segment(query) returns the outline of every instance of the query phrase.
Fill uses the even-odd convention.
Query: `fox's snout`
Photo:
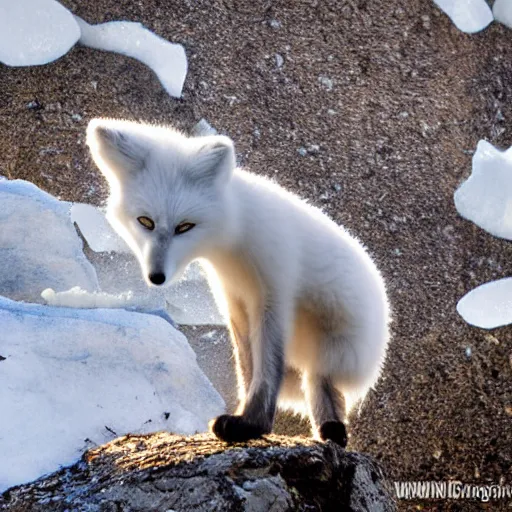
[[[166,278],[165,274],[161,272],[153,272],[155,273],[150,273],[148,277],[149,277],[150,282],[155,285],[161,285],[165,282]]]

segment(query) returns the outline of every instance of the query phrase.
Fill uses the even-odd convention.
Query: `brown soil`
[[[452,193],[471,170],[471,152],[482,137],[503,148],[512,145],[512,32],[496,23],[476,36],[459,33],[429,0],[343,1],[213,2],[189,0],[169,3],[158,0],[80,2],[69,0],[64,3],[91,23],[125,18],[140,21],[163,37],[186,45],[190,68],[182,101],[168,97],[153,74],[141,64],[121,56],[78,47],[48,66],[15,69],[0,67],[0,174],[29,180],[64,199],[101,203],[106,190],[85,149],[84,131],[88,121],[95,116],[122,117],[175,124],[187,130],[202,117],[235,140],[241,163],[255,172],[273,176],[280,183],[320,206],[364,240],[386,277],[394,314],[393,337],[383,377],[351,424],[350,449],[368,452],[382,462],[392,480],[459,480],[469,483],[512,483],[512,330],[506,327],[489,333],[466,325],[456,312],[456,302],[466,291],[489,280],[512,275],[512,243],[497,239],[456,215]],[[507,506],[503,500],[486,506],[468,502],[424,503],[425,510],[498,510]],[[473,349],[471,359],[465,357],[466,347]],[[418,508],[403,502],[402,510]],[[300,147],[310,151],[301,157]]]

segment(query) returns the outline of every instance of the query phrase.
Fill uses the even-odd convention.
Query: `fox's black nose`
[[[156,285],[160,285],[164,283],[166,278],[164,273],[153,273],[151,274],[149,274],[149,279],[152,283]]]

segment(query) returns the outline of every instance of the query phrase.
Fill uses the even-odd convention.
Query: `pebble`
[[[284,59],[283,56],[278,53],[276,53],[275,56],[276,65],[279,69],[280,68],[282,67],[284,63]]]
[[[40,110],[43,108],[41,104],[37,101],[39,100],[33,100],[28,103],[27,103],[26,107],[31,110]]]
[[[197,124],[192,128],[192,133],[197,136],[215,135],[218,133],[216,129],[210,125],[206,119],[202,118],[201,118]]]
[[[324,76],[319,76],[318,79],[319,83],[329,91],[333,89],[333,81],[331,78]]]

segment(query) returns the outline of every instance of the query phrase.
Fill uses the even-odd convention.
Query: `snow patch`
[[[80,28],[81,32],[79,43],[92,48],[119,53],[139,60],[153,70],[168,93],[177,98],[181,97],[183,86],[187,72],[187,61],[185,51],[182,45],[172,43],[156,35],[137,22],[117,21],[93,25],[89,24],[79,17],[74,17]]]
[[[77,461],[86,448],[128,433],[144,433],[162,430],[183,434],[206,431],[208,420],[224,412],[224,402],[197,365],[195,355],[183,335],[157,316],[109,309],[84,310],[43,306],[19,303],[0,297],[0,324],[2,328],[0,371],[0,410],[5,412],[0,423],[0,492],[12,486],[27,482]]]
[[[85,257],[82,250],[82,242],[78,236],[69,216],[70,204],[59,201],[30,183],[20,180],[0,180],[0,289],[3,295],[18,300],[39,302],[42,290],[52,288],[58,291],[67,290],[74,286],[79,286],[85,290],[94,291],[98,290],[98,282],[95,270]]]
[[[485,0],[434,0],[435,4],[443,11],[447,14],[458,29],[466,33],[473,33],[481,31],[491,23],[494,19],[493,14],[489,6]],[[508,2],[510,0],[504,0]]]
[[[510,240],[512,240],[512,147],[506,151],[500,151],[485,140],[481,140],[478,145],[472,161],[472,174],[457,190],[454,195],[455,205],[457,210],[461,216],[473,222],[493,235]]]
[[[53,0],[5,0],[0,3],[0,61],[9,66],[20,66],[41,65],[54,61],[66,53],[78,40],[80,36],[80,29],[72,14],[59,3]]]
[[[213,127],[209,123],[205,118],[201,118],[192,129],[192,134],[196,136],[202,136],[217,135],[218,131]]]
[[[493,11],[494,17],[498,22],[502,23],[508,27],[512,29],[512,4],[511,0],[495,0],[493,7]]]
[[[467,323],[485,329],[491,329],[511,324],[512,322],[512,278],[506,278],[484,284],[467,293],[458,303],[457,310]]]

